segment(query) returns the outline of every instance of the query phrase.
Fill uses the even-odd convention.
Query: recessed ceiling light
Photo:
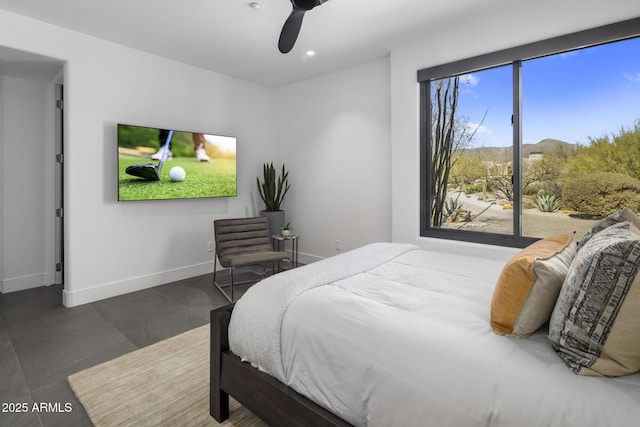
[[[248,4],[250,5],[249,6],[254,9],[256,9],[256,10],[261,8],[261,4],[257,2],[252,2]]]
[[[308,50],[306,53],[307,56],[313,56],[315,55],[315,51],[311,50]]]

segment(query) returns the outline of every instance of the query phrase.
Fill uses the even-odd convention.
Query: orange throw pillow
[[[511,259],[504,266],[494,290],[491,305],[491,325],[495,332],[520,337],[526,337],[534,333],[549,320],[564,280],[572,260],[576,253],[576,245],[572,244],[574,233],[566,233],[557,235],[540,240],[523,249]]]

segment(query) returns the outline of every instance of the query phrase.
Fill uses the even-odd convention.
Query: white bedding
[[[275,276],[255,285],[238,301],[232,315],[229,336],[232,351],[356,426],[634,426],[640,421],[640,374],[615,379],[574,375],[553,351],[544,330],[524,340],[494,334],[489,323],[490,299],[503,263],[456,255],[425,251],[410,245],[376,244]]]

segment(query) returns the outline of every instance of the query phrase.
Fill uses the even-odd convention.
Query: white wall
[[[628,19],[640,16],[640,4],[637,0],[595,1],[569,0],[561,2],[554,0],[542,0],[534,2],[512,2],[507,6],[501,2],[499,11],[488,9],[483,5],[480,11],[470,10],[468,16],[460,16],[455,26],[445,25],[433,29],[435,35],[421,42],[394,49],[391,54],[391,92],[392,196],[392,241],[405,242],[416,242],[422,245],[436,245],[447,251],[464,251],[472,255],[494,253],[496,257],[503,259],[511,254],[513,250],[482,245],[464,244],[419,237],[419,171],[419,98],[417,78],[417,70],[528,43]]]
[[[272,157],[275,150],[275,94],[273,90],[141,52],[0,10],[0,45],[48,56],[66,61],[64,74],[65,94],[65,304],[71,306],[212,271],[214,254],[207,252],[207,241],[213,239],[212,221],[217,217],[255,215],[255,177],[261,170],[262,162]],[[117,196],[116,126],[117,122],[213,132],[236,136],[238,144],[238,197],[230,199],[118,203]]]
[[[284,201],[287,219],[292,221],[295,231],[300,233],[301,260],[307,261],[336,254],[336,240],[342,240],[342,252],[374,241],[389,241],[391,236],[390,175],[390,128],[389,59],[384,58],[341,71],[277,89],[277,156],[273,159],[278,168],[283,161],[289,171],[289,179],[292,186]]]
[[[31,81],[8,77],[0,77],[3,90],[0,94],[0,113],[2,154],[0,170],[2,174],[2,208],[1,217],[3,266],[0,282],[0,292],[6,292],[52,284],[55,263],[49,259],[52,253],[51,240],[47,239],[48,216],[53,216],[52,207],[46,204],[51,200],[46,195],[52,193],[54,189],[52,181],[47,179],[47,169],[45,160],[53,155],[52,138],[48,136],[45,110],[48,86]]]
[[[638,0],[583,2],[542,0],[535,2],[516,2],[493,11],[478,2],[478,9],[457,18],[458,25],[433,26],[433,35],[422,42],[393,49],[391,56],[280,89],[273,90],[150,55],[0,10],[0,45],[66,60],[64,79],[66,98],[65,126],[66,264],[65,304],[74,305],[211,271],[213,254],[206,252],[206,242],[212,239],[212,220],[219,217],[253,215],[263,206],[255,201],[255,180],[265,161],[286,162],[293,186],[284,206],[301,237],[300,248],[310,260],[335,254],[335,240],[342,240],[344,251],[375,240],[426,243],[419,236],[419,149],[417,69],[439,64],[640,15]],[[129,203],[116,203],[116,122],[217,132],[238,136],[238,197],[233,199]],[[438,242],[444,250],[482,253],[483,246]],[[493,250],[501,259],[512,253],[506,249]]]

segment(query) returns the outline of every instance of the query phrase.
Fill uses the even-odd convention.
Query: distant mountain
[[[523,144],[522,149],[524,157],[528,157],[529,154],[533,152],[550,153],[556,153],[560,152],[565,153],[575,153],[578,149],[578,145],[569,143],[556,139],[544,139],[535,144]]]
[[[526,158],[532,153],[559,153],[572,154],[576,152],[579,147],[575,144],[568,143],[557,139],[544,139],[535,144],[522,144],[522,151],[523,157]],[[507,161],[512,159],[512,147],[480,147],[478,148],[469,148],[464,151],[463,156],[482,156],[491,158],[500,161]]]

